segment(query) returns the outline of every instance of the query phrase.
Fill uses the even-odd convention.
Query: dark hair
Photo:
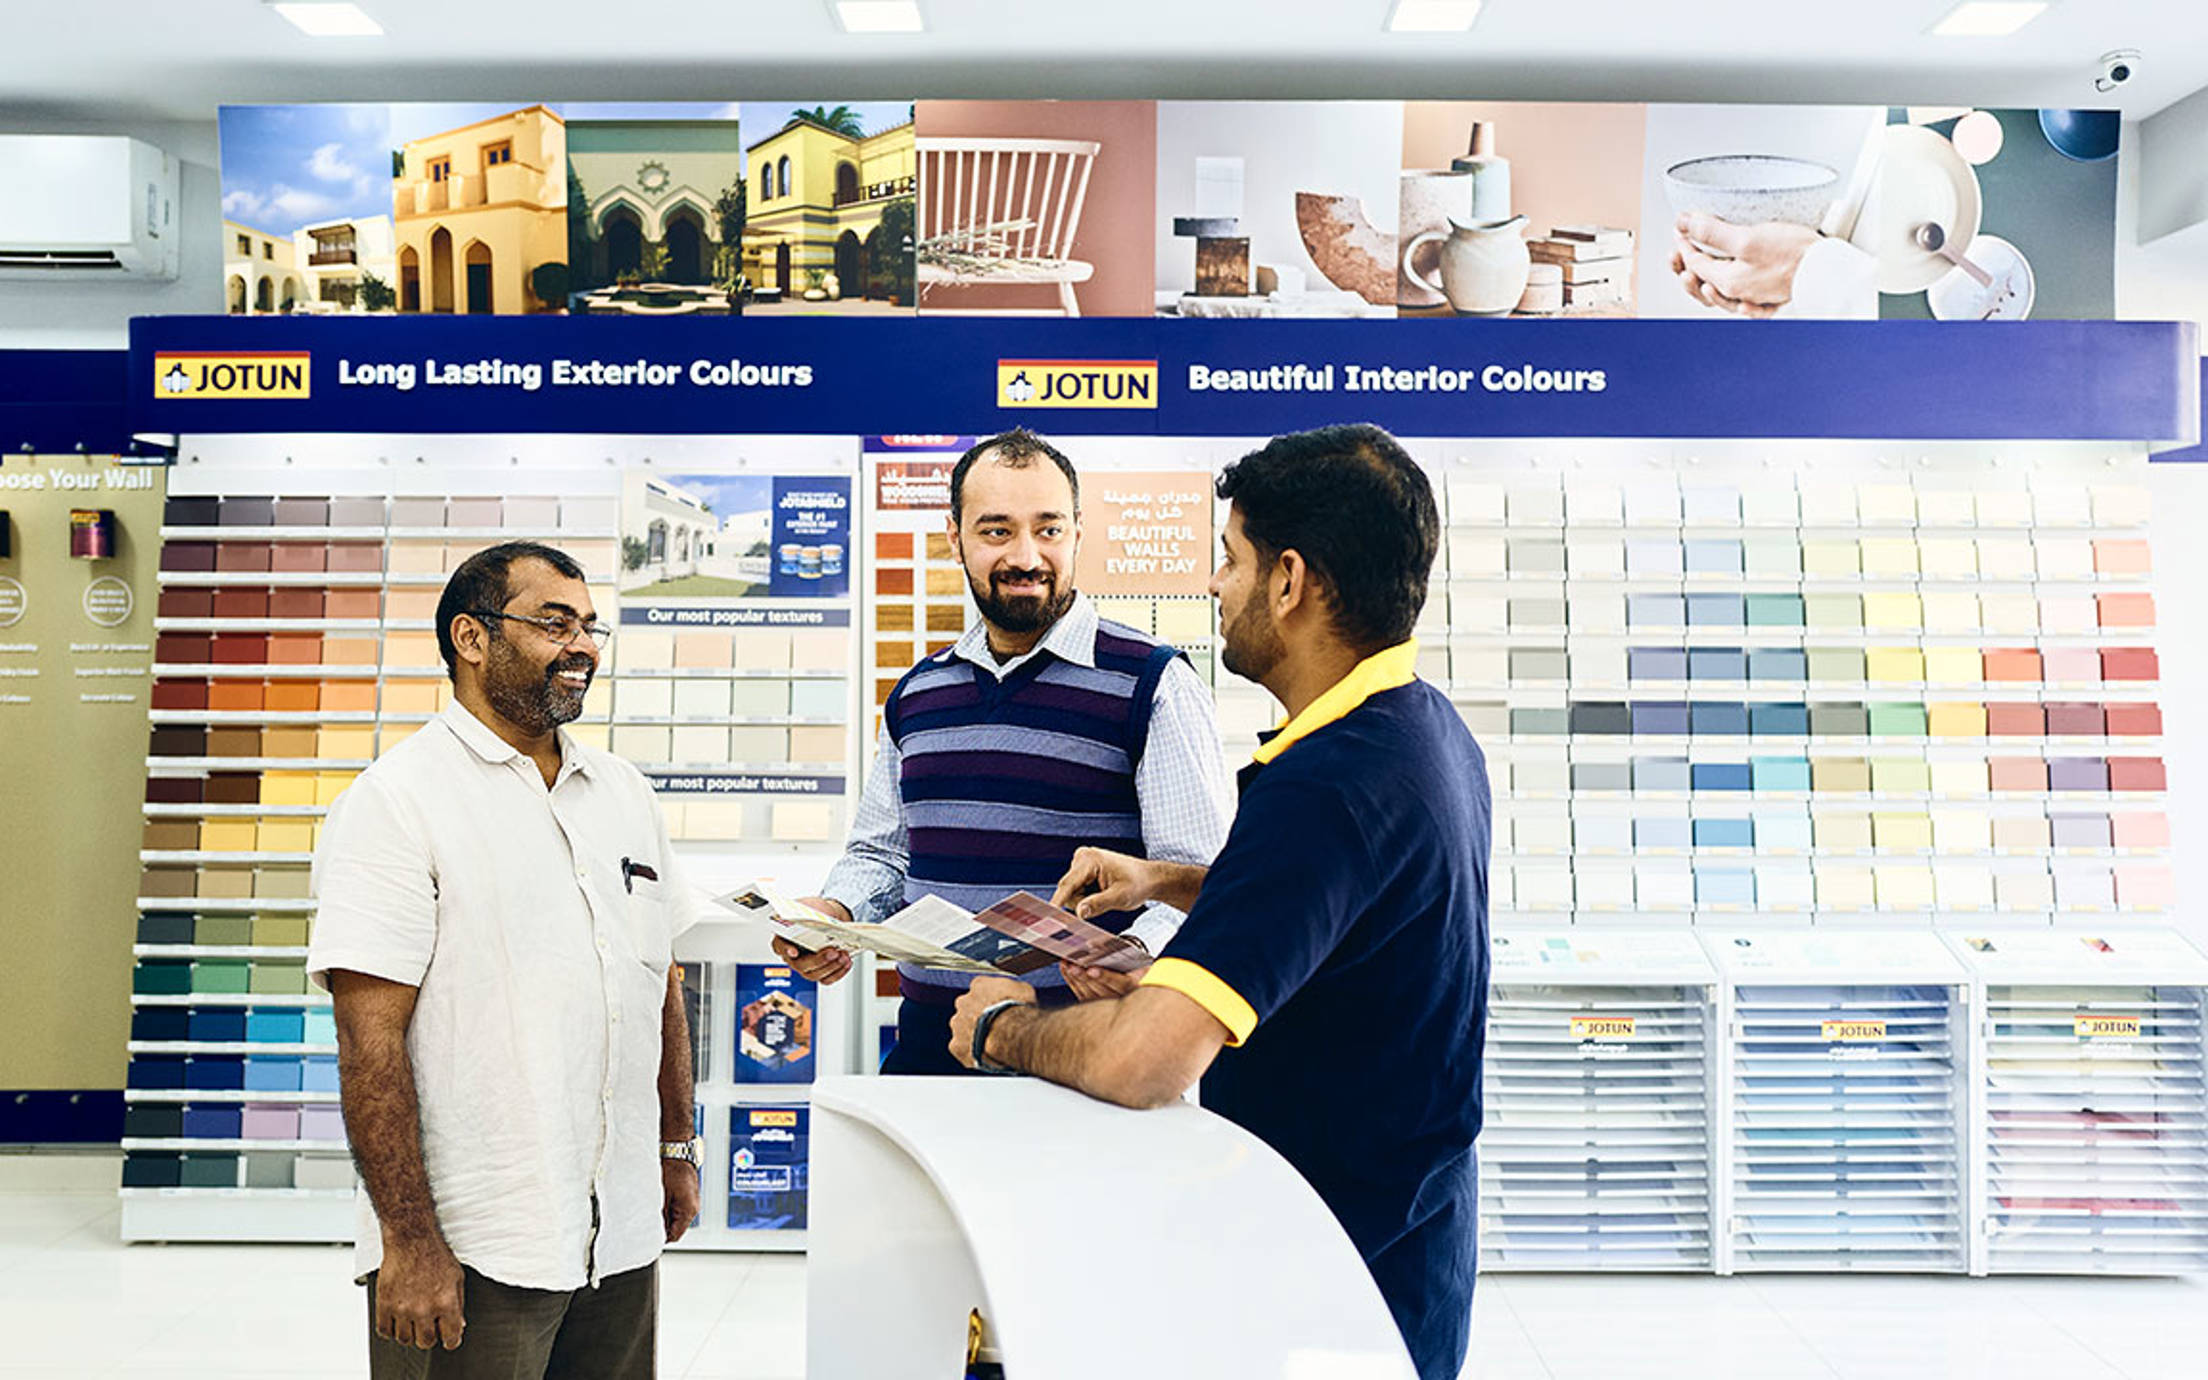
[[[1021,426],[977,442],[954,465],[950,482],[951,513],[954,523],[962,517],[963,488],[968,472],[981,456],[992,453],[997,462],[1015,468],[1025,468],[1043,456],[1055,463],[1071,487],[1074,513],[1078,514],[1080,503],[1079,479],[1070,460],[1047,441]]]
[[[456,676],[458,657],[450,629],[456,616],[478,610],[502,611],[511,596],[509,574],[514,562],[526,559],[541,560],[565,578],[585,579],[584,569],[569,554],[538,542],[516,541],[491,546],[471,555],[450,575],[438,602],[436,636],[449,679]],[[498,620],[486,620],[492,637],[499,636]]]
[[[1282,436],[1224,468],[1216,483],[1216,494],[1236,505],[1246,535],[1268,567],[1283,551],[1295,549],[1330,594],[1336,632],[1359,653],[1369,654],[1409,638],[1426,597],[1428,579],[1439,542],[1438,511],[1429,479],[1390,434],[1375,425],[1334,426]]]

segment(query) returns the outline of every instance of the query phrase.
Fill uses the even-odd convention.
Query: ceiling
[[[2136,120],[2208,85],[2208,31],[2200,0],[2065,0],[2007,39],[1940,39],[1926,33],[1952,0],[1489,0],[1474,30],[1457,36],[1384,33],[1390,0],[922,0],[930,31],[919,35],[844,35],[822,0],[529,0],[529,4],[417,0],[359,0],[387,31],[381,39],[308,39],[257,0],[7,0],[0,44],[0,129],[8,119],[205,120],[223,103],[365,100],[598,100],[895,99],[936,96],[1071,97],[1384,97],[2116,106]],[[2111,95],[2092,89],[2098,55],[2121,46],[2144,54],[2136,79]]]

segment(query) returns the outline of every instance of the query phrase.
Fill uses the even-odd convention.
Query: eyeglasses
[[[477,609],[464,610],[480,618],[525,622],[537,627],[562,649],[571,646],[579,636],[586,634],[601,648],[609,643],[614,633],[613,625],[595,621],[586,623],[572,615],[529,616]]]

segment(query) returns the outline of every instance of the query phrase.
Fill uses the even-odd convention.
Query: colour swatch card
[[[878,734],[879,714],[899,679],[925,656],[953,645],[975,616],[964,571],[954,554],[948,531],[951,474],[958,457],[978,438],[954,436],[865,437],[868,515],[871,537],[865,642],[866,700],[872,709],[866,729],[869,745]]]
[[[1903,468],[1871,447],[1820,447],[1817,455],[1745,462],[1618,445],[1567,460],[1501,459],[1494,444],[1459,443],[1437,466],[1447,511],[1443,560],[1421,633],[1446,642],[1446,676],[1465,719],[1487,749],[1497,808],[1492,904],[1505,917],[1754,916],[1803,923],[1847,917],[1975,915],[2041,925],[2057,917],[2165,911],[2172,903],[2154,608],[2142,460],[2066,446],[1946,447]]]

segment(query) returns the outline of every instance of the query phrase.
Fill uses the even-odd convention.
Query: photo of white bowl
[[[1737,154],[1692,159],[1672,165],[1664,174],[1665,194],[1675,214],[1702,213],[1744,226],[1775,221],[1815,227],[1836,195],[1840,176],[1834,168],[1812,161],[1773,155]]]

